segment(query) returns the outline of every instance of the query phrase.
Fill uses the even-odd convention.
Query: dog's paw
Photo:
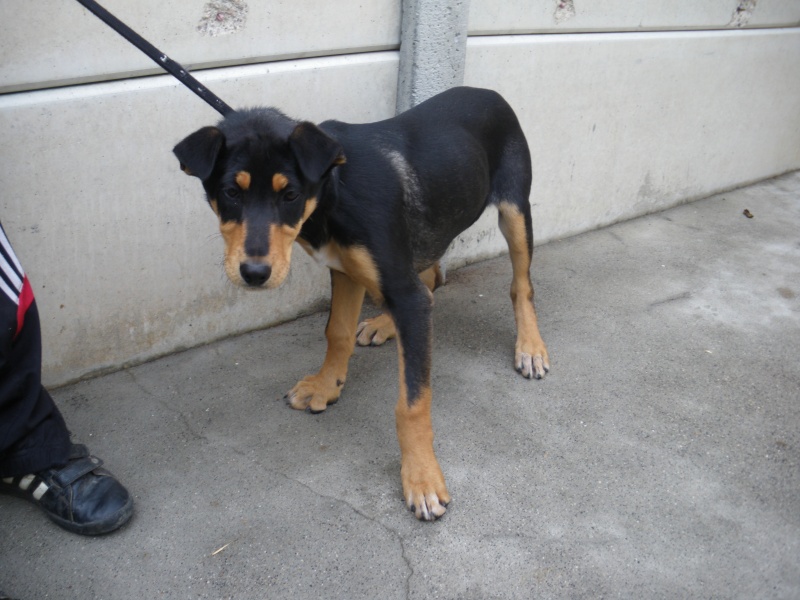
[[[328,405],[336,402],[339,398],[345,381],[332,379],[318,375],[309,375],[300,381],[284,396],[284,400],[293,408],[299,410],[308,410],[314,414],[324,411]]]
[[[539,348],[531,351],[517,350],[515,353],[515,369],[524,377],[530,379],[542,379],[550,369],[549,357],[546,349],[543,345]]]
[[[387,313],[383,313],[378,316],[361,322],[358,326],[356,334],[356,340],[359,346],[374,346],[381,345],[396,336],[396,331],[393,319]]]
[[[415,513],[417,519],[427,521],[433,521],[444,515],[451,498],[447,490],[443,476],[437,462],[433,459],[432,464],[417,466],[404,464],[401,469],[401,475],[406,506]]]

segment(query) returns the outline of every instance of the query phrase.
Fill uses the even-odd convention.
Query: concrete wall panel
[[[783,27],[800,25],[800,3],[795,0],[685,0],[664,1],[660,0],[593,0],[589,2],[577,0],[554,0],[531,2],[527,0],[470,0],[469,35],[490,35],[544,32],[629,31],[732,28],[747,27]]]
[[[336,2],[319,2],[312,0],[214,0],[206,2],[182,0],[165,3],[161,0],[103,0],[101,4],[162,51],[188,68],[242,64],[305,57],[383,50],[398,47],[400,30],[400,3],[394,0],[340,0]],[[6,25],[0,38],[0,54],[3,58],[0,74],[0,93],[90,81],[98,81],[161,72],[154,63],[74,0],[3,0],[0,4],[0,21]]]
[[[539,241],[552,240],[660,209],[800,167],[800,29],[728,32],[596,34],[470,38],[467,51],[466,85],[495,88],[507,98],[519,115],[532,150],[534,185],[532,195],[535,233]],[[452,266],[505,251],[505,242],[496,230],[495,216],[486,216],[455,242],[448,262]]]
[[[232,334],[287,320],[321,305],[328,291],[328,274],[295,246],[292,271],[286,284],[275,292],[249,293],[230,284],[222,272],[222,243],[214,216],[204,200],[201,182],[182,173],[171,151],[175,143],[199,127],[217,122],[219,115],[168,76],[0,96],[0,126],[4,149],[0,175],[5,190],[0,200],[0,218],[31,279],[42,316],[46,383],[59,383],[92,371],[139,361]],[[277,105],[290,115],[318,121],[334,117],[356,122],[382,119],[394,115],[398,54],[386,52],[222,69],[201,73],[200,78],[234,106]]]

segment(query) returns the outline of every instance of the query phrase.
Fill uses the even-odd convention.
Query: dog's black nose
[[[271,274],[271,266],[258,262],[252,262],[248,261],[240,264],[240,273],[242,278],[247,285],[255,287],[261,286],[265,282],[268,280]]]

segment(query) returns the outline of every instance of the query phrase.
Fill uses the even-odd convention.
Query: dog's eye
[[[284,201],[289,202],[291,202],[295,200],[299,197],[298,193],[295,192],[290,190],[291,191],[287,191],[284,195]]]
[[[230,200],[235,200],[239,198],[240,192],[239,188],[233,187],[223,189],[223,193],[226,198]]]

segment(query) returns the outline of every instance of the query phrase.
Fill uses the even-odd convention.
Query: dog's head
[[[289,272],[292,245],[305,222],[317,208],[320,189],[327,175],[335,165],[345,163],[342,146],[312,123],[294,121],[276,110],[263,108],[234,112],[215,127],[204,127],[185,138],[173,148],[183,171],[202,180],[210,205],[219,218],[221,232],[225,242],[225,270],[231,281],[241,286],[275,288],[282,283]]]

